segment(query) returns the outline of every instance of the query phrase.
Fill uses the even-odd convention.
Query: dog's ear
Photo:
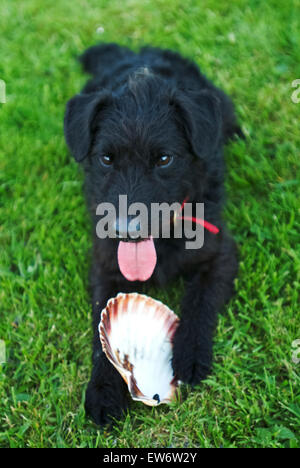
[[[175,106],[178,123],[185,133],[194,154],[200,158],[204,159],[214,152],[215,152],[221,141],[222,137],[222,120],[221,107],[219,98],[208,90],[197,92],[191,90],[187,92],[178,92],[174,94],[171,100],[171,104]]]
[[[108,105],[111,99],[111,95],[107,92],[104,91],[100,93],[98,92],[87,94],[79,94],[75,96],[67,103],[64,121],[64,130],[65,138],[70,150],[77,162],[81,161],[88,155],[92,142],[93,128],[93,124],[96,114],[102,109]]]

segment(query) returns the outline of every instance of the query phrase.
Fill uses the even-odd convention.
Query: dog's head
[[[83,163],[86,173],[89,202],[95,213],[98,205],[102,203],[110,203],[117,209],[117,215],[111,230],[118,237],[131,237],[132,242],[119,242],[119,266],[126,279],[148,279],[152,272],[156,261],[154,244],[148,226],[151,226],[151,203],[181,203],[188,195],[192,201],[196,197],[200,202],[205,189],[207,167],[219,151],[221,140],[221,114],[218,99],[208,91],[182,90],[152,73],[147,69],[142,69],[131,76],[126,84],[116,91],[104,90],[77,95],[68,102],[65,117],[65,135],[67,143],[76,160]],[[128,206],[139,202],[148,208],[147,227],[146,232],[140,224],[134,224],[134,233],[130,232],[130,215],[120,215],[118,211],[120,195],[126,195]],[[134,254],[137,259],[141,258],[141,265],[130,266]]]

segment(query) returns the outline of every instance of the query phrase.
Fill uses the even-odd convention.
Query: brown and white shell
[[[103,350],[110,361],[119,372],[127,384],[133,399],[141,401],[146,404],[152,406],[164,403],[168,403],[175,397],[178,381],[174,376],[171,362],[172,358],[172,340],[179,321],[178,317],[165,305],[150,297],[136,293],[119,293],[115,298],[111,298],[102,312],[99,327],[100,338]]]

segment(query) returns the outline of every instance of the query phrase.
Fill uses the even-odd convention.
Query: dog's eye
[[[111,166],[113,163],[113,157],[110,155],[106,154],[99,156],[99,160],[102,165],[108,167],[106,166]]]
[[[160,156],[159,157],[156,162],[156,166],[160,167],[164,167],[168,166],[172,163],[173,159],[173,156],[165,154],[164,154]]]

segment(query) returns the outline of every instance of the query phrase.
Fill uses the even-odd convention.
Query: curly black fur
[[[205,245],[199,250],[186,250],[185,239],[156,239],[155,244],[158,261],[152,277],[145,283],[163,286],[180,274],[185,278],[186,288],[181,307],[181,321],[174,340],[173,369],[180,380],[193,385],[205,378],[210,370],[212,358],[212,340],[219,310],[233,293],[233,280],[237,271],[237,264],[235,244],[226,231],[221,213],[224,198],[223,187],[224,169],[223,146],[228,139],[241,132],[236,120],[231,100],[202,74],[194,63],[171,51],[148,47],[142,48],[138,54],[115,44],[105,44],[91,47],[80,58],[85,70],[93,76],[81,92],[67,103],[65,118],[65,135],[67,143],[76,160],[81,162],[85,172],[87,200],[95,224],[95,208],[102,201],[117,204],[119,194],[127,194],[129,203],[139,201],[149,206],[153,202],[177,202],[189,197],[189,202],[205,202],[205,219],[219,227],[221,231],[217,236],[205,230]],[[104,424],[112,417],[119,417],[127,404],[127,388],[121,377],[102,352],[97,329],[101,310],[105,307],[107,300],[119,292],[144,291],[144,283],[127,281],[120,272],[117,261],[118,239],[99,240],[95,234],[91,277],[94,339],[93,350],[93,369],[86,395],[86,410],[97,424]],[[155,160],[163,151],[175,156],[172,165],[163,169],[155,167]],[[98,162],[101,154],[114,155],[114,167],[105,168]]]

